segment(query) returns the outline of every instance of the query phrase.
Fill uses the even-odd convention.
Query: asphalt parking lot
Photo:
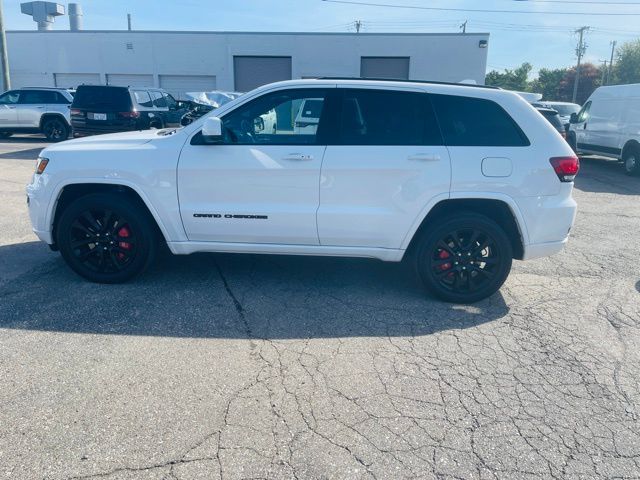
[[[112,286],[89,284],[67,270],[59,255],[36,241],[29,227],[24,190],[43,142],[36,137],[16,137],[0,145],[0,479],[70,479],[411,478],[516,479],[539,478],[640,478],[640,179],[626,177],[615,162],[584,158],[576,186],[579,214],[570,244],[562,255],[526,263],[518,262],[500,294],[467,308],[441,303],[426,296],[407,266],[365,260],[213,254],[163,258],[147,274],[131,284]]]

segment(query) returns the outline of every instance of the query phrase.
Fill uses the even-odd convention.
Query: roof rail
[[[68,88],[66,87],[62,87],[42,86],[23,86],[18,88],[18,90],[23,89],[34,89],[53,90],[68,90]]]
[[[500,87],[472,84],[449,82],[436,81],[403,79],[385,78],[356,77],[343,77],[322,76],[314,78],[320,80],[359,80],[370,81],[393,82],[416,83],[426,84],[445,85],[459,86],[479,88],[490,89],[500,89]]]

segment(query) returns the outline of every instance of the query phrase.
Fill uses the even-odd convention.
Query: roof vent
[[[129,50],[133,50],[134,48],[133,43],[131,42],[127,42],[126,45],[126,49]]]
[[[32,17],[35,22],[37,22],[39,31],[46,31],[51,29],[56,16],[65,15],[65,9],[63,5],[54,2],[36,1],[21,4],[21,12]]]
[[[82,30],[83,25],[82,24],[83,17],[83,13],[81,5],[77,3],[69,3],[68,6],[69,23],[71,31],[78,31]]]

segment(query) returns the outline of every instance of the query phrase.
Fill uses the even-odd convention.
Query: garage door
[[[290,80],[292,77],[292,62],[291,57],[274,57],[252,56],[234,56],[234,66],[235,90],[239,92],[246,92],[262,85],[283,80]]]
[[[174,97],[179,99],[184,98],[184,94],[187,92],[203,92],[216,90],[216,76],[196,75],[159,75],[160,87],[171,93]]]
[[[97,85],[101,84],[99,74],[66,73],[55,73],[54,76],[55,82],[55,86],[65,88],[75,88],[80,85],[85,84],[92,84]]]
[[[107,84],[110,85],[125,86],[148,87],[154,87],[153,75],[136,74],[107,74]]]
[[[361,57],[361,77],[370,78],[409,79],[409,71],[410,57]]]

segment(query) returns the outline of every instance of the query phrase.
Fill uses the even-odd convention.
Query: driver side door
[[[223,116],[223,142],[216,144],[208,144],[198,131],[182,149],[178,167],[178,187],[181,215],[188,238],[192,241],[270,244],[319,245],[316,217],[319,201],[320,170],[326,147],[326,125],[322,123],[326,116],[329,88],[306,88],[280,90],[268,93],[241,105]],[[301,132],[295,130],[295,119],[305,99],[319,99],[323,103],[317,128]]]

